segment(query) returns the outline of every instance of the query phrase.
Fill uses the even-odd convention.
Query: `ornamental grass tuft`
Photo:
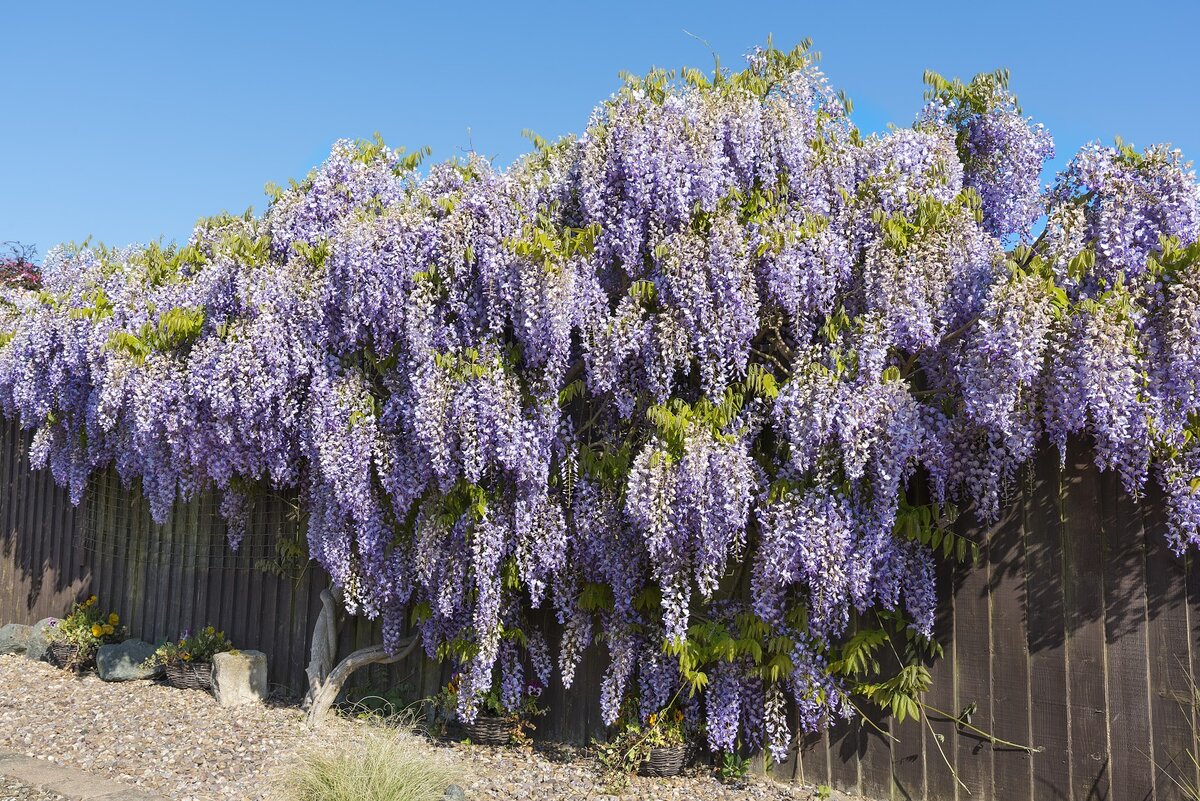
[[[370,727],[353,737],[338,736],[312,746],[299,754],[294,765],[285,774],[280,798],[286,801],[436,801],[444,796],[446,789],[457,777],[449,761],[430,750],[416,737],[404,731],[387,730],[382,727]]]

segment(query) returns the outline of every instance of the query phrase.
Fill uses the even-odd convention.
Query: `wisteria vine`
[[[765,746],[782,759],[794,734],[850,713],[866,632],[893,630],[919,642],[930,637],[936,602],[932,546],[948,538],[955,509],[994,519],[1021,469],[1041,445],[1089,437],[1098,467],[1114,470],[1135,496],[1156,481],[1171,512],[1170,544],[1179,552],[1200,542],[1200,189],[1178,151],[1088,144],[1048,188],[1038,178],[1054,147],[1049,132],[1023,115],[1000,72],[964,83],[927,75],[928,102],[912,127],[863,138],[805,46],[753,51],[743,71],[655,73],[628,81],[592,114],[584,134],[546,143],[504,170],[475,155],[421,170],[424,151],[407,154],[378,142],[342,142],[304,181],[275,189],[266,214],[207,218],[182,247],[58,247],[46,257],[42,281],[0,283],[0,409],[33,433],[32,459],[80,498],[94,472],[111,468],[143,490],[160,520],[179,498],[217,489],[235,545],[257,491],[297,491],[307,512],[309,553],[342,589],[349,611],[382,619],[389,648],[415,625],[429,654],[457,662],[459,714],[468,721],[493,686],[516,709],[526,675],[570,685],[584,650],[599,642],[609,655],[600,701],[609,724],[635,695],[642,718],[676,702],[718,750]]]

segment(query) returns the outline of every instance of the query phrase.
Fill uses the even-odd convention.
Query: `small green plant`
[[[735,783],[744,780],[749,773],[750,765],[750,759],[734,751],[723,752],[721,763],[717,768],[718,777],[723,783]]]
[[[355,736],[330,738],[301,752],[283,778],[280,796],[287,801],[439,801],[456,777],[449,765],[434,755],[415,737],[407,732],[364,726]]]
[[[85,601],[76,605],[70,614],[56,623],[49,629],[48,638],[51,642],[63,643],[75,646],[79,649],[76,659],[80,662],[85,662],[104,644],[121,642],[125,636],[125,628],[121,626],[119,616],[114,612],[104,614],[98,605],[96,596],[92,595]]]
[[[160,665],[165,666],[182,663],[209,663],[217,653],[236,651],[225,637],[224,632],[218,631],[211,625],[193,634],[185,630],[177,641],[168,641],[159,646],[146,662],[148,666]]]
[[[816,791],[816,797],[821,801],[825,801],[831,797],[833,788],[828,785],[822,784],[817,786]]]

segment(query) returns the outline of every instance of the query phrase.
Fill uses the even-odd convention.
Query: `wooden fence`
[[[1055,799],[1130,801],[1186,798],[1181,786],[1200,786],[1194,684],[1200,653],[1200,573],[1193,560],[1175,557],[1165,545],[1161,498],[1153,494],[1137,503],[1122,492],[1114,475],[1100,474],[1080,447],[1060,470],[1057,452],[1047,452],[1031,467],[1004,520],[989,528],[963,528],[983,544],[980,564],[943,571],[938,635],[946,656],[933,665],[934,685],[925,702],[1004,740],[1041,747],[1037,755],[989,742],[986,737],[931,711],[928,721],[895,722],[877,714],[870,723],[851,722],[800,743],[794,758],[775,768],[776,777],[825,784],[877,799],[1036,801]],[[45,473],[29,471],[26,438],[5,426],[0,435],[0,622],[28,622],[65,612],[75,600],[96,592],[141,638],[156,641],[209,622],[224,629],[236,644],[268,653],[271,681],[298,693],[304,686],[309,639],[326,579],[316,568],[285,578],[260,569],[259,561],[274,556],[273,538],[296,534],[288,506],[280,500],[260,503],[240,552],[228,550],[223,526],[206,498],[178,506],[166,526],[152,524],[144,501],[106,477],[96,482],[82,505],[74,509]],[[580,667],[573,692],[551,686],[546,699],[552,713],[539,723],[541,736],[581,743],[602,733],[597,699],[603,654],[593,648]],[[395,667],[369,672],[361,681],[379,685],[400,682],[415,697],[432,694],[444,678],[439,667],[419,657]],[[340,653],[380,641],[378,629],[367,621],[351,620],[342,628]]]

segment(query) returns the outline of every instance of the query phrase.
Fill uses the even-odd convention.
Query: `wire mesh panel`
[[[191,499],[178,501],[162,524],[153,520],[148,502],[137,486],[124,487],[114,471],[98,475],[89,485],[84,523],[79,532],[82,547],[100,559],[120,560],[126,564],[153,562],[161,568],[185,568],[201,570],[262,570],[280,558],[279,540],[295,540],[298,527],[297,514],[283,501],[273,496],[264,496],[257,500],[245,535],[236,549],[229,544],[229,528],[219,512],[220,498],[215,492],[202,493]]]
[[[177,501],[164,521],[156,522],[138,485],[124,486],[112,470],[97,476],[90,484],[80,522],[77,543],[92,571],[92,589],[106,609],[116,609],[132,634],[151,643],[173,638],[183,632],[211,624],[225,631],[236,646],[267,652],[272,682],[297,687],[307,643],[311,597],[324,586],[324,575],[312,567],[303,545],[304,526],[294,504],[271,494],[256,498],[249,509],[245,534],[237,548],[230,547],[228,526],[220,513],[220,496],[204,492],[191,499]]]

